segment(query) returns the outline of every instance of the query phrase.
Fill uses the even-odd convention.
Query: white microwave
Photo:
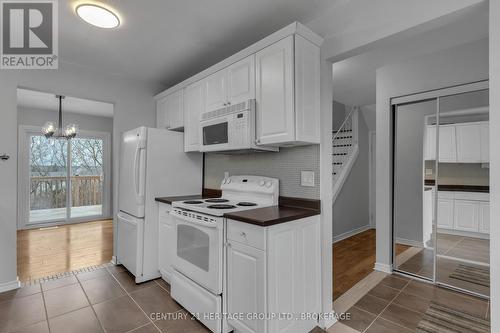
[[[200,151],[205,152],[231,151],[252,150],[259,150],[276,151],[279,149],[274,147],[258,146],[255,139],[255,123],[255,112],[256,102],[254,98],[250,100],[208,112],[202,113],[200,123],[200,136],[201,140],[200,147]]]

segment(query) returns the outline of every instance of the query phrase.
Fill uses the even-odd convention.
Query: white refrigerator
[[[119,211],[117,219],[117,232],[116,236],[117,248],[116,260],[127,268],[135,277],[138,283],[161,277],[158,268],[158,205],[154,197],[200,194],[202,189],[202,153],[184,153],[183,133],[153,128],[140,127],[126,132],[122,136],[120,156],[118,205]]]

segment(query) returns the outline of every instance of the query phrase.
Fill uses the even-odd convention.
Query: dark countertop
[[[319,210],[308,209],[299,207],[277,206],[260,208],[238,212],[223,214],[226,218],[264,227],[296,220],[321,214]]]
[[[438,187],[438,191],[453,191],[470,192],[489,193],[489,186],[473,185],[453,185],[439,184]],[[435,181],[431,180],[426,180],[425,183],[426,186],[433,186],[435,185]]]
[[[200,199],[207,198],[200,194],[198,195],[192,195],[180,196],[160,197],[155,198],[155,201],[163,203],[170,204],[175,201],[197,200]]]
[[[229,213],[224,214],[224,217],[235,220],[264,227],[296,220],[320,214],[320,204],[319,200],[301,199],[280,197],[280,203],[286,203],[269,207],[267,207],[247,210],[239,212]],[[213,197],[214,196],[198,194],[197,195],[162,197],[155,198],[155,201],[170,204],[175,201],[194,200]]]

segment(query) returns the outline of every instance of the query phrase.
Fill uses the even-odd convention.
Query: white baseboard
[[[17,277],[16,280],[8,282],[2,283],[0,283],[0,293],[16,289],[20,287],[22,285]]]
[[[171,279],[171,272],[169,272],[163,269],[161,269],[159,270],[163,280],[164,280],[169,283],[170,283]]]
[[[390,274],[392,274],[392,269],[391,265],[380,263],[376,262],[378,263],[375,263],[374,270]]]
[[[426,245],[422,242],[397,237],[395,240],[396,243],[399,244],[415,247],[424,248],[425,246]]]
[[[476,238],[485,239],[490,239],[490,234],[471,232],[448,229],[438,228],[438,233],[453,235],[460,236]]]
[[[332,311],[324,315],[324,317],[320,320],[319,325],[321,327],[326,330],[335,324],[338,320],[337,321],[337,316],[334,311]]]
[[[118,265],[119,263],[116,256],[113,255],[111,261],[112,264],[114,265]]]
[[[373,226],[368,225],[358,228],[352,230],[333,237],[333,243],[335,243],[353,236],[355,235],[363,232],[370,229],[375,229],[372,227]]]

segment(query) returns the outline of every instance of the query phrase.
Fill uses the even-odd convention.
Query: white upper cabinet
[[[167,128],[171,130],[182,130],[184,126],[184,120],[183,97],[183,91],[182,89],[157,100],[157,128]]]
[[[295,137],[294,132],[293,65],[293,36],[290,36],[264,49],[256,54],[256,67],[257,131],[257,139],[258,144],[272,144],[293,141]]]
[[[439,127],[439,162],[457,162],[457,151],[455,126],[451,125],[443,125]]]
[[[223,69],[209,76],[204,80],[206,97],[205,98],[205,110],[210,111],[218,109],[224,107],[227,103],[227,69]]]
[[[472,122],[470,123],[462,123],[447,125],[439,125],[439,161],[447,163],[489,163],[489,122]],[[428,125],[426,129],[425,156],[425,160],[435,160],[436,130],[436,125]]]
[[[320,138],[319,123],[320,109],[319,105],[320,81],[319,72],[320,60],[319,47],[300,36],[295,35],[283,39],[257,52],[255,61],[256,66],[257,134],[257,143],[265,145],[287,145],[311,143],[319,143]]]
[[[209,76],[204,80],[206,93],[205,106],[205,111],[212,111],[230,105],[239,103],[251,99],[255,98],[255,56],[251,55]]]
[[[473,123],[468,123],[466,124],[457,124],[456,126],[457,149],[457,160],[464,163],[481,163],[481,124]]]
[[[184,95],[184,136],[185,152],[198,151],[199,149],[199,136],[200,114],[204,111],[205,103],[205,86],[204,81],[199,81],[192,84],[185,88]]]
[[[480,141],[481,148],[481,162],[484,163],[490,163],[489,152],[490,147],[489,142],[489,124],[488,122],[484,122],[480,124],[480,128],[481,142]]]
[[[251,99],[255,99],[255,56],[252,55],[228,67],[227,72],[227,103],[230,105],[239,103]]]

